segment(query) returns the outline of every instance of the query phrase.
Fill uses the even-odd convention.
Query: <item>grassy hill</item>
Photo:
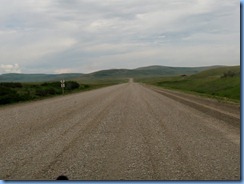
[[[218,78],[222,76],[225,72],[232,71],[237,74],[240,74],[240,66],[229,66],[227,67],[219,67],[212,69],[211,69],[204,71],[192,76],[192,77],[197,78],[202,78],[206,77],[211,78],[211,77]]]
[[[6,74],[0,75],[0,82],[35,82],[54,81],[58,81],[62,79],[69,80],[83,81],[108,80],[120,80],[118,81],[124,80],[129,78],[133,78],[138,79],[145,78],[160,77],[167,76],[184,75],[182,74],[188,75],[195,74],[202,71],[206,70],[210,68],[214,68],[217,66],[205,67],[177,67],[157,66],[148,66],[150,67],[145,67],[134,69],[118,69],[104,70],[95,72],[88,74],[75,73],[73,74]]]
[[[78,78],[82,76],[84,74],[75,74],[77,73],[70,74],[66,73],[68,74],[24,74],[11,73],[7,74],[4,74],[0,75],[0,82],[36,82],[53,81],[58,81],[62,79],[68,80],[72,80],[74,78]]]
[[[142,80],[140,81],[150,84],[172,89],[182,90],[182,91],[198,93],[203,95],[226,99],[224,98],[230,99],[236,101],[240,101],[240,66],[235,66],[231,67],[222,67],[206,70],[194,75],[186,76],[167,77],[161,78],[154,78]]]
[[[150,78],[154,77],[171,76],[186,74],[187,75],[195,74],[201,71],[203,71],[213,67],[215,68],[214,66],[208,67],[177,67],[159,66],[151,66],[147,67],[143,67],[135,69],[127,70],[129,69],[117,69],[105,70],[96,72],[89,74],[89,77],[94,78],[133,78],[137,79],[142,78]],[[87,77],[85,76],[84,76],[82,77]]]
[[[220,66],[216,66],[198,67],[177,67],[161,66],[153,65],[155,66],[143,67],[135,69],[135,71],[139,71],[144,73],[148,73],[148,74],[153,72],[155,74],[161,75],[163,74],[165,76],[170,76],[184,74],[193,74],[197,73],[201,71],[207,70],[207,69],[219,67]]]

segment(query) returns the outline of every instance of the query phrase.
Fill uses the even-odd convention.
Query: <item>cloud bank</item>
[[[160,65],[177,66],[235,65],[240,65],[240,2],[236,0],[203,0],[132,0],[60,0],[44,0],[40,1],[30,0],[1,0],[0,13],[0,73],[12,72],[35,73],[90,72],[103,69],[114,68],[132,68],[156,64]]]
[[[14,65],[9,64],[7,65],[1,64],[0,67],[0,73],[21,73],[21,69],[19,65],[17,64],[12,64]]]

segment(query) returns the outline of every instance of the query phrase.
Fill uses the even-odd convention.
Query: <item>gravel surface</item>
[[[240,180],[240,127],[232,124],[230,119],[223,120],[210,113],[199,110],[183,103],[183,102],[154,91],[146,87],[130,81],[129,83],[104,88],[92,91],[39,101],[8,106],[0,108],[0,179],[5,180],[54,180],[60,175],[66,175],[71,180]]]

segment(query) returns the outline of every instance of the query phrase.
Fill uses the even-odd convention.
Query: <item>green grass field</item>
[[[166,88],[179,90],[187,92],[196,93],[206,96],[213,97],[221,100],[229,100],[237,102],[241,101],[240,100],[240,66],[236,66],[232,67],[223,67],[204,71],[194,75],[188,76],[183,76],[185,75],[180,76],[164,78],[158,78],[142,80],[139,82],[142,82],[162,87]]]

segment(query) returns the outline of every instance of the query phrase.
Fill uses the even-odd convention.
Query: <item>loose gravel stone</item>
[[[61,175],[65,175],[71,180],[240,180],[240,127],[232,124],[229,119],[220,119],[213,114],[199,110],[174,98],[159,93],[139,84],[131,82],[92,91],[39,101],[2,107],[0,109],[0,179],[5,180],[54,180]],[[230,112],[238,116],[238,107],[237,110]],[[230,107],[221,108],[221,113]],[[216,101],[213,108],[219,108]],[[187,96],[181,95],[181,98],[187,99]],[[210,102],[202,103],[211,106]],[[195,100],[198,104],[199,99]]]

